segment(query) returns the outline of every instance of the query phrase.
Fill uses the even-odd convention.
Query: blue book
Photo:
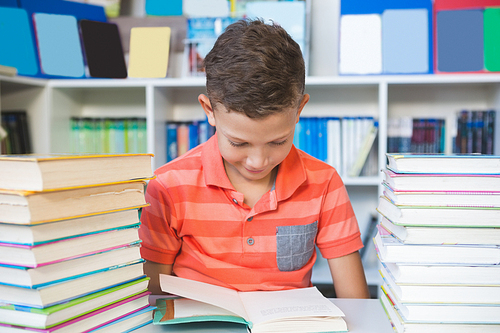
[[[177,130],[178,124],[175,122],[167,122],[166,126],[167,138],[167,155],[167,162],[169,162],[173,160],[178,157],[177,140]]]
[[[195,147],[199,144],[199,126],[197,121],[192,121],[194,122],[189,123],[188,128],[189,126],[189,143],[188,150],[189,150]]]

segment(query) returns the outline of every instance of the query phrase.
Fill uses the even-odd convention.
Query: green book
[[[489,71],[500,71],[500,8],[485,8],[484,13],[484,50],[485,68]]]
[[[44,308],[37,308],[14,305],[8,305],[0,306],[0,323],[44,329],[54,326],[118,302],[147,290],[149,279],[147,276],[133,281],[110,288],[65,302]]]

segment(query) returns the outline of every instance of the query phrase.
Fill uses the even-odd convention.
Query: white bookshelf
[[[127,79],[59,79],[49,80],[0,76],[0,106],[2,110],[24,109],[28,112],[34,151],[38,153],[65,152],[70,151],[70,120],[71,116],[108,117],[146,117],[148,151],[155,154],[153,169],[166,162],[166,144],[165,121],[202,119],[204,114],[197,100],[198,95],[205,92],[205,78]],[[447,123],[446,152],[451,152],[451,135],[456,112],[462,109],[500,109],[500,74],[451,74],[445,75],[344,76],[312,77],[306,78],[306,91],[312,98],[303,111],[303,116],[333,116],[370,115],[379,119],[379,168],[384,168],[387,137],[387,119],[392,116],[446,117]],[[370,216],[375,210],[382,189],[380,184],[382,175],[372,177],[344,178],[362,231],[366,229]],[[378,277],[368,267],[367,274],[370,283],[378,283]],[[495,154],[500,153],[500,135],[496,135]],[[330,277],[316,274],[314,278],[322,281]],[[497,116],[497,130],[500,125]]]

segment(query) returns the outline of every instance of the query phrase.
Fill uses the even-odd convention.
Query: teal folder
[[[154,16],[179,16],[183,15],[182,0],[167,0],[169,1],[161,0],[146,0],[145,6],[146,14]]]
[[[26,11],[20,8],[4,7],[0,7],[0,64],[6,66],[11,66],[17,68],[18,74],[23,75],[36,75],[38,72],[38,66],[33,37],[31,30],[28,16]]]

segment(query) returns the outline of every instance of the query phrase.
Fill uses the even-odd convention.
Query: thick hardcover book
[[[404,191],[395,189],[386,183],[382,183],[385,187],[383,193],[390,201],[397,205],[420,206],[455,206],[500,207],[500,191],[442,191],[406,190]]]
[[[0,155],[0,188],[7,189],[33,191],[101,184],[136,179],[152,178],[153,174],[151,167],[152,154],[105,154],[101,155],[91,154],[61,154],[29,155]]]
[[[89,332],[102,326],[129,315],[137,311],[144,309],[149,309],[150,312],[153,308],[149,306],[148,301],[149,292],[145,292],[121,301],[96,310],[53,327],[46,329],[40,329],[28,328],[21,326],[16,326],[0,324],[0,329],[9,332],[14,332],[27,333],[31,332],[44,333],[58,333]]]
[[[500,208],[496,207],[475,205],[452,205],[430,206],[404,205],[397,205],[392,202],[385,196],[381,196],[378,204],[377,211],[396,225],[411,226],[437,226],[460,227],[500,227]]]
[[[500,188],[500,174],[496,175],[457,174],[410,174],[396,173],[390,170],[383,170],[384,174],[384,182],[393,189],[400,191],[484,191],[498,191]]]
[[[135,224],[139,224],[139,218],[138,209],[132,209],[128,210],[123,210],[109,213],[86,216],[78,218],[63,220],[51,223],[44,223],[33,225],[27,225],[0,223],[0,243],[8,243],[32,246],[78,236],[82,236]]]
[[[500,324],[484,323],[473,323],[453,322],[449,323],[437,322],[430,322],[427,320],[417,321],[419,320],[409,320],[405,318],[400,309],[395,306],[397,305],[390,300],[385,293],[381,293],[380,300],[383,307],[396,332],[399,333],[419,333],[424,332],[443,333],[447,333],[451,332],[456,333],[496,333],[500,328]]]
[[[44,308],[37,308],[14,305],[12,304],[0,306],[0,322],[6,324],[43,329],[51,327],[112,304],[123,300],[127,298],[147,291],[147,287],[149,279],[145,277],[137,280],[119,285],[62,303]]]
[[[314,287],[280,291],[262,292],[240,292],[222,287],[166,275],[160,275],[162,290],[185,298],[171,298],[161,301],[157,300],[158,309],[155,313],[154,323],[161,325],[195,322],[214,321],[212,320],[240,323],[247,326],[253,333],[258,332],[283,331],[290,332],[318,332],[347,331],[347,325],[343,318],[343,312],[326,298]]]
[[[4,284],[30,288],[37,288],[46,285],[61,282],[70,279],[78,278],[90,273],[94,273],[111,269],[116,266],[141,259],[139,248],[139,243],[134,244],[95,253],[46,265],[42,265],[34,268],[20,266],[4,265],[0,264],[0,284]]]
[[[488,285],[500,285],[500,266],[496,265],[450,265],[440,264],[428,265],[401,263],[391,263],[385,262],[381,264],[386,267],[386,269],[390,271],[393,278],[397,283],[416,284],[414,283],[427,284],[465,284]]]
[[[30,246],[4,243],[0,243],[0,263],[8,265],[27,267],[35,267],[54,263],[91,254],[122,247],[127,245],[140,242],[138,234],[138,226],[133,226],[82,236],[46,243],[40,245]]]
[[[487,155],[453,154],[455,155],[435,154],[395,154],[387,153],[388,169],[398,173],[420,173],[443,174],[500,174],[500,156]]]
[[[400,301],[404,303],[451,303],[474,304],[496,304],[500,306],[500,285],[452,284],[424,284],[420,283],[416,284],[397,283],[392,277],[389,271],[383,266],[381,266],[380,272],[386,284],[391,288],[393,292]]]
[[[382,262],[396,263],[429,264],[455,264],[460,265],[464,264],[473,265],[493,265],[500,264],[500,245],[453,245],[445,244],[441,245],[431,244],[405,244],[400,241],[391,235],[383,234],[379,231],[374,238],[377,254]]]
[[[430,227],[408,226],[396,225],[382,215],[380,222],[380,226],[387,230],[402,242],[406,244],[470,244],[487,245],[500,244],[500,228],[446,227]]]
[[[388,297],[390,301],[399,311],[405,321],[418,321],[430,323],[445,323],[468,324],[500,324],[500,304],[474,304],[452,303],[435,304],[431,303],[405,303],[398,299],[388,285],[384,283],[382,287],[383,296]]]
[[[77,279],[67,280],[67,281],[34,289],[4,285],[0,285],[0,302],[11,304],[39,308],[44,308],[85,296],[89,294],[136,280],[144,277],[143,266],[143,261],[139,261],[128,264],[121,265],[107,271],[89,274]]]
[[[0,190],[0,222],[22,224],[34,224],[69,219],[121,210],[137,208],[147,205],[144,196],[145,181],[128,181],[104,185],[83,187],[59,190],[49,190],[40,192],[26,191]]]

